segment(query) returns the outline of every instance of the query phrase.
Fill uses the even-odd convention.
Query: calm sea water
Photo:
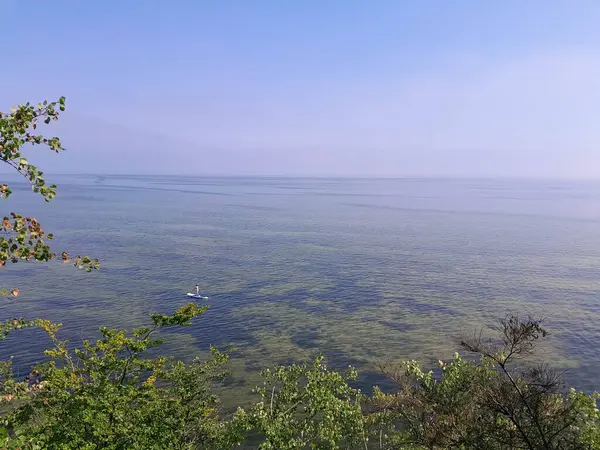
[[[457,340],[510,311],[545,316],[552,335],[541,354],[560,367],[570,367],[569,383],[586,390],[600,389],[597,373],[600,360],[600,184],[503,180],[210,178],[123,176],[54,176],[60,191],[56,200],[47,205],[24,184],[16,182],[13,197],[1,204],[7,213],[14,209],[35,216],[57,237],[54,248],[101,258],[102,271],[90,275],[63,264],[14,264],[0,272],[1,286],[21,288],[21,295],[14,301],[3,300],[0,317],[44,317],[65,323],[63,335],[74,342],[94,335],[99,324],[129,328],[146,322],[149,312],[168,312],[187,301],[185,295],[197,281],[209,297],[210,310],[193,326],[171,335],[163,351],[186,358],[205,353],[210,344],[235,349],[232,365],[241,389],[250,388],[260,367],[276,363],[308,360],[321,350],[333,367],[358,366],[365,386],[381,380],[375,367],[383,361],[415,358],[429,365],[453,355]],[[0,357],[14,356],[17,369],[25,372],[47,344],[40,332],[30,330],[14,335],[0,345]]]

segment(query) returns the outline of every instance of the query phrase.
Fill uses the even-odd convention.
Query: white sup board
[[[208,298],[209,297],[198,294],[192,293],[187,293],[187,296],[190,297],[198,299],[207,300]]]

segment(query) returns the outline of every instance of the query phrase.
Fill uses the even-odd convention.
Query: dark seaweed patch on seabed
[[[280,296],[272,296],[277,299],[288,302],[292,308],[311,313],[326,313],[330,312],[332,302],[337,307],[346,312],[357,312],[366,304],[370,305],[378,302],[383,299],[381,293],[373,289],[355,285],[343,288],[337,287],[327,288],[315,298],[315,295],[306,289],[297,289]],[[365,299],[365,302],[358,301],[353,297],[358,294],[360,298]],[[310,303],[305,300],[312,299],[316,300],[316,303]],[[320,305],[318,301],[325,301]]]
[[[291,339],[292,343],[299,347],[303,349],[312,349],[320,347],[322,344],[319,342],[320,334],[315,328],[310,329],[294,334]]]
[[[388,393],[398,392],[398,387],[383,371],[375,370],[366,370],[364,371],[359,371],[359,377],[357,381],[349,384],[355,388],[359,388],[363,393],[371,394],[374,386],[378,386],[383,392]]]
[[[345,352],[340,350],[328,349],[323,349],[320,353],[323,355],[325,362],[329,368],[341,371],[347,370],[349,366],[358,367],[362,366],[363,364],[359,359],[351,357]]]
[[[383,295],[379,289],[372,287],[359,286],[355,280],[343,279],[334,287],[328,288],[322,296],[334,302],[346,312],[354,312],[358,311],[366,304],[374,304],[383,301]]]
[[[410,324],[402,322],[397,322],[386,320],[380,320],[379,323],[396,331],[404,332],[409,331],[415,330],[419,328],[418,326],[414,324]]]
[[[260,360],[251,358],[249,357],[244,357],[243,354],[238,352],[235,355],[236,358],[242,358],[244,364],[244,368],[248,371],[255,372],[260,372],[260,371],[265,369],[264,365],[262,364]]]
[[[244,355],[244,349],[251,349],[259,346],[261,342],[253,333],[257,328],[263,326],[268,326],[268,322],[258,325],[255,321],[249,326],[248,322],[241,320],[232,320],[231,307],[224,305],[217,299],[212,303],[210,299],[206,302],[209,306],[209,309],[200,320],[196,321],[193,327],[190,327],[183,330],[174,329],[170,330],[175,333],[184,332],[197,340],[200,345],[214,345],[221,350],[225,350],[232,347],[236,348],[235,355],[236,358]]]
[[[581,365],[575,370],[565,372],[564,377],[568,385],[577,383],[578,387],[586,392],[591,393],[598,390],[597,377],[597,364],[599,359],[600,335],[592,329],[580,328],[582,329],[573,329],[571,324],[567,321],[561,324],[561,320],[548,322],[546,326],[553,335],[560,336],[561,345],[565,354],[570,355],[578,355],[581,360],[587,362]],[[552,333],[553,330],[560,330],[564,330]]]

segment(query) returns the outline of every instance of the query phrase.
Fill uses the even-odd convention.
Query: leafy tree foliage
[[[29,144],[34,146],[41,145],[56,153],[64,150],[60,139],[56,137],[47,137],[36,132],[40,124],[48,124],[59,119],[59,114],[65,110],[65,98],[61,97],[58,101],[48,103],[47,101],[35,106],[28,103],[14,108],[8,113],[0,113],[0,160],[22,175],[31,185],[33,191],[42,195],[47,202],[56,196],[57,185],[47,185],[41,170],[29,163],[23,152],[23,147]],[[13,212],[3,217],[0,227],[0,269],[10,262],[15,263],[19,261],[38,261],[47,262],[57,257],[46,242],[52,239],[53,235],[46,232],[36,218]],[[100,268],[98,260],[79,256],[72,259],[67,252],[61,252],[60,259],[64,262],[73,262],[75,266],[90,271]],[[7,198],[12,194],[12,190],[8,184],[0,184],[0,197]],[[19,289],[14,288],[9,291],[5,288],[0,290],[0,294],[18,296]]]
[[[362,395],[359,390],[354,389],[347,383],[357,379],[357,372],[351,368],[344,374],[329,370],[320,355],[310,367],[306,365],[279,366],[272,370],[268,369],[263,372],[264,385],[255,389],[261,400],[248,411],[239,410],[234,420],[245,425],[245,429],[255,431],[262,441],[259,445],[259,449],[272,450],[353,448],[366,443],[361,405]]]
[[[263,384],[254,390],[259,400],[246,409],[240,408],[230,417],[222,413],[212,387],[227,376],[228,356],[211,347],[211,357],[206,360],[196,359],[187,364],[164,356],[148,358],[147,352],[164,342],[154,336],[156,332],[165,328],[191,325],[191,320],[205,313],[206,307],[188,303],[171,315],[153,314],[152,324],[131,331],[101,328],[102,337],[94,343],[85,340],[81,348],[72,350],[58,336],[60,325],[43,320],[35,321],[49,336],[52,347],[45,353],[51,360],[36,366],[25,380],[15,380],[7,362],[1,366],[2,407],[0,439],[5,448],[94,449],[171,449],[231,449],[243,444],[248,448],[277,449],[600,449],[600,414],[596,405],[597,397],[561,388],[554,377],[548,379],[549,369],[509,367],[506,348],[519,347],[529,353],[534,347],[513,340],[493,353],[483,355],[480,362],[464,360],[457,354],[450,363],[440,363],[441,375],[423,371],[414,361],[385,371],[399,386],[394,392],[384,393],[377,388],[370,398],[351,386],[357,374],[351,367],[345,374],[328,369],[320,356],[311,364],[280,366],[263,371]],[[535,339],[528,332],[537,333],[538,322],[511,317],[502,323],[511,339]],[[479,339],[464,345],[479,345]]]
[[[431,449],[457,448],[553,450],[600,448],[600,415],[596,406],[597,395],[589,396],[573,390],[565,390],[561,377],[545,364],[533,366],[522,360],[532,355],[537,340],[548,335],[539,320],[511,315],[501,320],[496,328],[500,333],[499,341],[483,338],[481,334],[462,342],[462,348],[481,357],[480,363],[464,360],[458,355],[448,364],[440,362],[442,376],[436,377],[432,371],[424,372],[416,362],[408,362],[399,367],[387,368],[386,371],[398,387],[397,393],[385,394],[377,388],[372,399],[373,414],[370,420],[384,437],[381,448],[410,448],[414,446]]]
[[[84,340],[82,348],[69,351],[66,341],[58,339],[59,325],[41,319],[35,324],[44,329],[53,345],[46,353],[50,361],[36,366],[24,381],[16,382],[13,378],[9,366],[5,366],[2,382],[6,412],[1,418],[5,428],[4,445],[9,448],[106,449],[158,449],[229,448],[227,424],[220,420],[217,408],[219,399],[210,392],[211,381],[223,378],[228,356],[211,347],[211,358],[205,361],[197,359],[188,364],[165,357],[145,358],[144,352],[161,344],[163,340],[154,338],[156,332],[164,328],[189,325],[192,319],[203,314],[206,308],[191,303],[180,308],[172,315],[152,315],[152,325],[136,329],[131,333],[116,329],[100,328],[102,338],[94,343]]]

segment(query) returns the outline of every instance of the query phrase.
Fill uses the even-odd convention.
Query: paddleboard
[[[198,299],[207,300],[208,298],[209,297],[198,294],[192,293],[187,293],[187,296],[190,297]]]

